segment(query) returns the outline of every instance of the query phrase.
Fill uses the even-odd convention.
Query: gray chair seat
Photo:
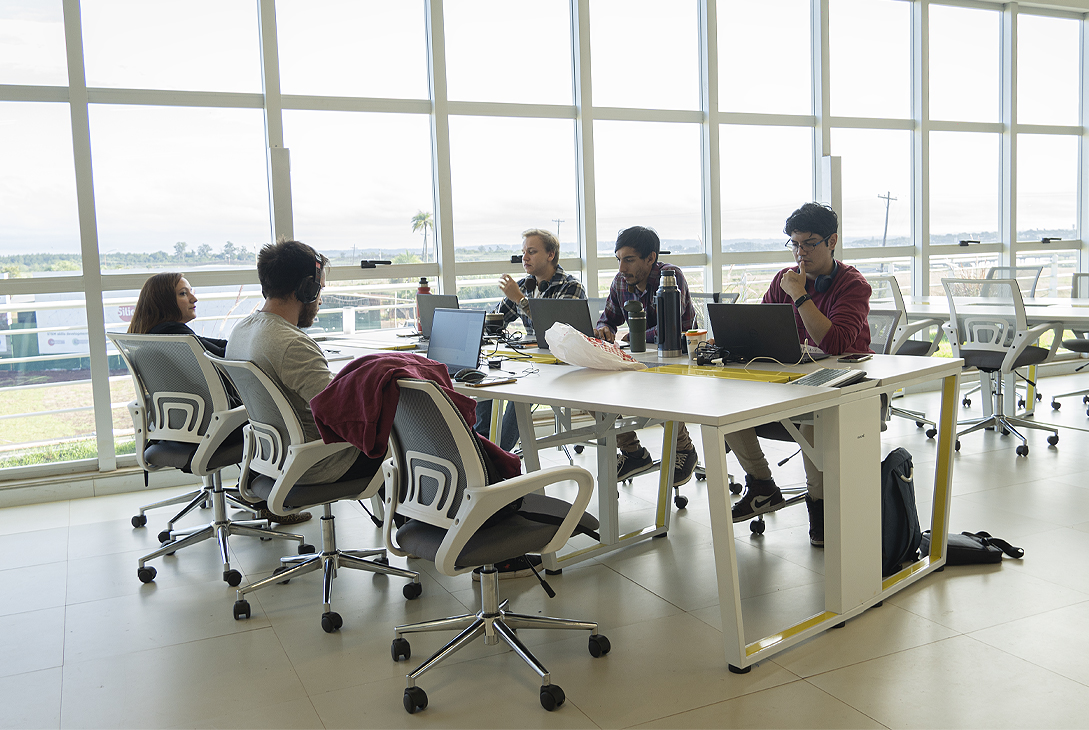
[[[284,506],[292,510],[330,503],[343,499],[352,499],[364,492],[371,480],[359,479],[309,485],[296,485],[291,488],[284,501]],[[255,475],[248,484],[248,489],[267,501],[277,480],[264,475]]]
[[[531,553],[536,553],[554,537],[571,505],[560,500],[542,495],[531,494],[524,497],[518,512],[478,530],[468,542],[458,559],[459,568],[493,564]],[[439,547],[447,533],[446,529],[416,520],[409,520],[397,530],[397,543],[419,557],[434,561]],[[599,529],[599,521],[593,516],[584,512],[575,531],[590,534]]]
[[[995,372],[1000,371],[1007,353],[1000,351],[976,351],[964,349],[960,355],[964,359],[966,367],[973,367],[985,372]],[[1019,368],[1043,362],[1047,357],[1049,351],[1043,347],[1029,346],[1016,358],[1013,368]]]
[[[1089,339],[1077,338],[1072,339],[1067,339],[1062,341],[1062,346],[1066,349],[1074,352],[1083,353],[1089,353]]]
[[[155,466],[176,468],[186,473],[191,473],[192,460],[200,444],[165,440],[152,442],[145,450],[144,457],[146,462]],[[243,455],[243,430],[240,428],[228,436],[224,442],[208,459],[207,468],[216,470],[240,463]]]
[[[896,354],[900,355],[915,356],[927,356],[932,346],[931,342],[915,340],[905,340],[902,344]]]

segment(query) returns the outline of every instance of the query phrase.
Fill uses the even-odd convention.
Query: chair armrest
[[[955,321],[951,320],[944,323],[942,327],[951,346],[952,354],[953,358],[961,358],[959,338]]]
[[[147,438],[148,428],[146,410],[138,399],[127,404],[134,427],[135,453],[139,466],[146,472],[156,471],[163,468],[149,464],[145,461],[144,454],[147,447]]]
[[[234,431],[248,423],[248,412],[244,406],[239,406],[230,410],[213,413],[207,433],[193,456],[192,463],[192,472],[199,476],[205,476],[210,473],[207,469],[207,463],[211,456]]]
[[[571,509],[565,517],[552,540],[541,549],[542,553],[554,552],[564,545],[570,537],[589,502],[594,486],[593,474],[580,467],[560,466],[529,473],[491,485],[466,488],[462,503],[455,518],[455,524],[447,533],[437,551],[435,562],[443,574],[452,575],[465,571],[456,569],[457,559],[468,542],[482,526],[486,520],[512,501],[558,482],[572,480],[578,485],[578,493]]]
[[[267,501],[269,510],[277,514],[290,514],[293,510],[284,507],[284,501],[287,495],[307,470],[325,458],[345,450],[356,448],[351,444],[346,442],[327,444],[322,441],[311,441],[304,444],[289,446],[282,471],[278,476]]]
[[[894,343],[892,348],[890,354],[896,354],[903,344],[915,334],[931,327],[939,327],[939,333],[934,338],[931,343],[931,347],[928,354],[933,353],[942,335],[942,327],[945,323],[945,321],[933,318],[925,319],[907,323],[899,326],[894,335]]]
[[[1022,332],[1017,334],[1009,351],[1003,359],[1002,368],[1003,372],[1010,372],[1014,369],[1013,364],[1023,351],[1034,342],[1038,341],[1041,336],[1049,330],[1055,330],[1055,335],[1046,360],[1052,359],[1061,341],[1063,323],[1059,322],[1050,322],[1036,325]]]

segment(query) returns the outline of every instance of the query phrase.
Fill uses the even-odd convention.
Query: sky
[[[256,246],[270,239],[263,117],[260,110],[92,105],[90,116],[97,221],[102,252],[173,250],[174,243]],[[420,248],[422,236],[411,231],[412,215],[433,209],[429,118],[425,115],[286,110],[283,137],[290,154],[296,236],[323,248]],[[260,93],[261,72],[255,0],[187,0],[184,6],[143,0],[86,0],[82,4],[87,84],[94,87]],[[526,227],[560,228],[564,243],[574,240],[578,213],[574,121],[460,116],[450,118],[451,168],[455,239],[458,245],[515,245]],[[423,1],[281,0],[277,3],[281,88],[284,94],[426,99],[428,89]],[[445,28],[449,99],[563,105],[572,104],[568,1],[445,0]],[[599,241],[634,223],[654,226],[664,239],[697,239],[701,234],[699,125],[675,123],[597,121],[593,127]],[[698,17],[696,1],[591,0],[592,93],[594,105],[687,110],[699,109]],[[0,255],[28,251],[79,252],[69,113],[65,104],[0,102],[0,139],[8,139],[0,172]],[[719,0],[720,108],[725,111],[807,115],[809,108],[809,0]],[[910,117],[910,4],[893,0],[830,0],[832,115]],[[789,211],[811,196],[812,133],[803,128],[724,125],[721,136],[723,239],[775,240]],[[999,12],[931,5],[931,117],[956,121],[998,121]],[[831,151],[843,159],[843,220],[846,239],[911,235],[911,134],[906,131],[835,129]],[[998,230],[998,134],[942,132],[931,135],[931,229],[934,234]],[[1026,124],[1078,124],[1078,30],[1076,21],[1020,15],[1017,118]],[[59,0],[0,0],[0,84],[66,85],[67,77]],[[1018,228],[1063,228],[1076,222],[1077,138],[1020,137]]]

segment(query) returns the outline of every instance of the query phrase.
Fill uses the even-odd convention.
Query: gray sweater
[[[300,421],[308,441],[321,440],[308,402],[334,379],[326,359],[318,344],[300,329],[278,315],[258,311],[239,321],[232,331],[226,349],[226,359],[249,361],[255,363],[283,389]],[[328,457],[309,469],[299,483],[310,484],[332,482],[344,475],[361,452],[357,449],[351,448]]]

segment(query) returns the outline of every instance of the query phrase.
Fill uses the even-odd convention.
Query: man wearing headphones
[[[263,247],[257,258],[258,275],[265,301],[260,310],[240,320],[233,329],[226,349],[226,359],[252,361],[282,388],[299,419],[307,440],[322,440],[308,403],[334,379],[319,345],[302,330],[314,324],[321,302],[321,291],[324,286],[328,259],[307,245],[296,241],[281,240]],[[353,447],[331,455],[308,469],[300,480],[300,484],[317,484],[352,479],[369,479],[380,469],[382,459],[368,457]]]
[[[776,274],[763,298],[764,303],[793,303],[800,340],[832,355],[870,352],[870,334],[868,316],[871,287],[861,273],[852,266],[836,261],[834,251],[838,241],[838,215],[830,207],[816,203],[806,203],[787,218],[784,231],[790,238],[785,245],[792,250],[797,266],[784,269]],[[746,492],[733,508],[733,522],[743,521],[778,508],[785,500],[776,485],[753,428],[728,434],[726,441],[746,472]],[[806,498],[810,521],[810,539],[813,546],[824,547],[823,474],[803,451],[802,455],[808,491]],[[812,442],[812,426],[802,426],[802,434]]]
[[[529,298],[562,298],[587,299],[584,285],[572,276],[566,274],[558,262],[560,248],[558,239],[549,230],[531,229],[522,233],[522,265],[528,276],[517,280],[505,273],[497,282],[505,297],[492,311],[503,314],[505,326],[520,317],[528,334],[534,334],[529,308]],[[500,447],[508,451],[513,450],[519,438],[516,415],[512,404],[508,404],[503,419]],[[476,431],[485,437],[489,435],[492,407],[492,400],[478,400]],[[535,333],[538,338],[544,338],[544,332]]]

